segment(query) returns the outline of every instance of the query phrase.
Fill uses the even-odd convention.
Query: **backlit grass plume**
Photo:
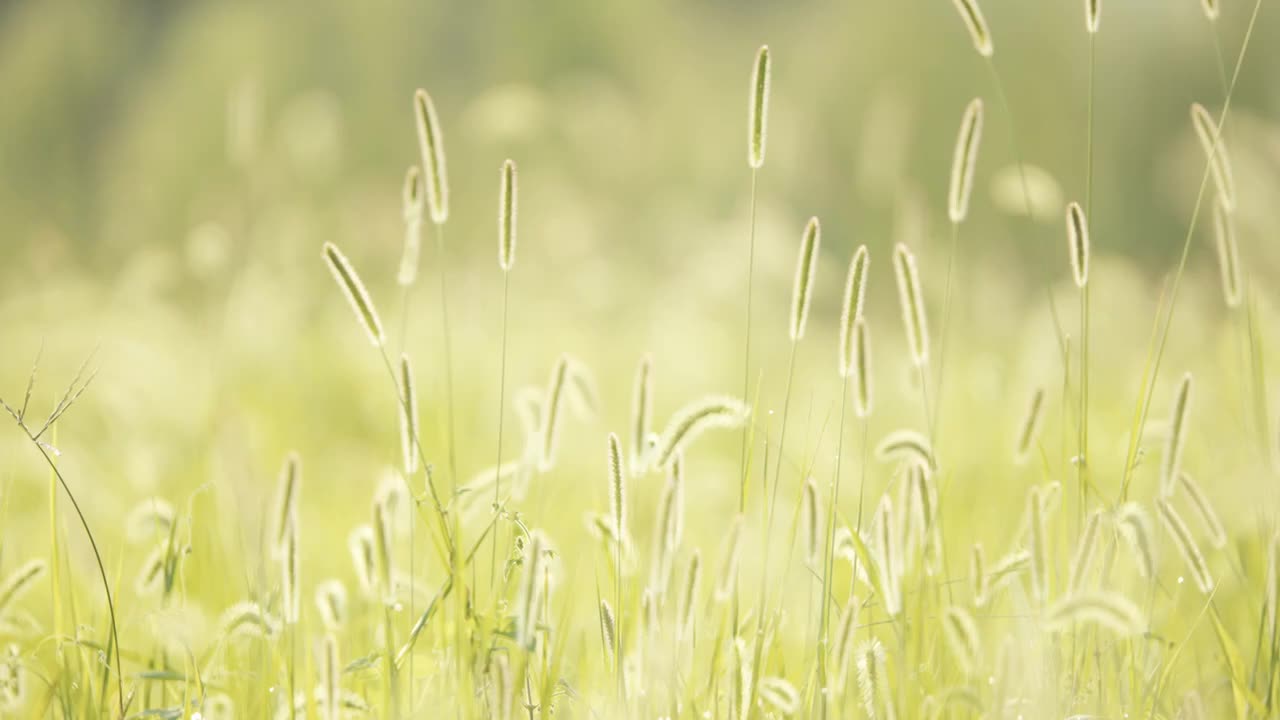
[[[523,574],[518,591],[516,607],[516,635],[519,645],[526,648],[531,648],[534,641],[542,597],[542,582],[544,557],[547,547],[545,539],[540,531],[532,531],[525,547]]]
[[[866,287],[866,281],[869,268],[869,255],[866,245],[861,245],[856,251],[850,263],[845,284],[840,327],[840,358],[839,371],[843,378],[853,373],[857,355],[855,347],[855,325],[862,318]]]
[[[971,554],[969,576],[974,607],[981,608],[986,605],[989,594],[989,581],[986,572],[986,564],[984,551],[982,543],[975,543],[972,547]]]
[[[1231,211],[1220,195],[1214,203],[1213,221],[1214,227],[1215,247],[1219,265],[1224,299],[1228,307],[1234,308],[1240,305],[1243,295],[1239,255],[1235,234],[1234,219]]]
[[[922,289],[920,283],[915,256],[905,244],[897,243],[894,253],[894,265],[899,297],[904,323],[913,361],[917,367],[925,367],[929,354],[929,338]]]
[[[950,177],[948,199],[948,213],[951,223],[961,223],[967,215],[969,202],[972,190],[974,172],[982,136],[984,113],[984,104],[981,98],[974,98],[965,109],[953,153],[953,161]]]
[[[1084,288],[1087,283],[1088,277],[1090,248],[1089,231],[1086,217],[1084,211],[1078,203],[1072,202],[1067,206],[1066,219],[1068,246],[1074,281],[1078,288]]]
[[[608,457],[610,512],[614,527],[620,539],[627,537],[627,512],[625,479],[620,442],[616,434],[610,433],[608,437]]]
[[[1218,0],[1201,0],[1202,8],[1207,18],[1211,21],[1216,21],[1220,12]]]
[[[386,341],[383,327],[368,293],[356,272],[344,254],[332,243],[325,243],[323,254],[330,271],[353,309],[357,319],[365,330],[372,344],[376,347],[382,347]]]
[[[656,467],[668,468],[678,453],[683,453],[692,442],[710,429],[740,427],[750,411],[739,399],[722,396],[712,396],[688,403],[674,414],[659,437],[656,453]]]
[[[944,612],[943,625],[944,634],[954,656],[965,674],[972,675],[979,667],[982,657],[982,644],[977,625],[971,614],[957,606],[951,606]]]
[[[1156,562],[1154,536],[1150,517],[1140,505],[1134,502],[1127,502],[1118,508],[1115,515],[1115,520],[1118,531],[1129,547],[1140,575],[1145,578],[1153,578],[1155,574]]]
[[[402,286],[411,286],[416,280],[420,262],[422,225],[425,208],[425,197],[421,172],[415,164],[407,170],[402,189],[402,211],[405,224],[405,236],[401,260],[396,281]]]
[[[1216,549],[1221,549],[1226,546],[1228,539],[1226,531],[1213,506],[1198,483],[1187,472],[1181,472],[1180,477],[1180,484],[1185,492],[1209,537],[1210,545]]]
[[[1089,33],[1097,33],[1100,26],[1100,10],[1101,0],[1085,0],[1086,27]]]
[[[807,223],[803,233],[800,252],[797,263],[792,296],[790,320],[790,337],[793,342],[803,338],[812,298],[815,271],[820,248],[821,234],[820,221],[815,217],[811,217]]]
[[[1030,556],[1032,594],[1040,603],[1047,602],[1049,595],[1049,540],[1045,524],[1045,511],[1042,505],[1042,489],[1038,486],[1032,486],[1028,492],[1027,514],[1028,546]]]
[[[867,323],[865,318],[858,318],[854,325],[853,336],[853,356],[852,375],[854,382],[855,412],[858,417],[865,418],[871,414],[873,402],[870,341]]]
[[[1233,175],[1229,158],[1217,123],[1205,107],[1199,103],[1192,103],[1191,108],[1191,116],[1193,127],[1207,159],[1211,175],[1218,193],[1219,200],[1228,211],[1235,211],[1236,195]],[[1205,0],[1206,9],[1212,4],[1216,9],[1216,2],[1212,0]]]
[[[1182,456],[1186,440],[1187,428],[1191,399],[1192,377],[1189,372],[1184,374],[1177,389],[1169,419],[1169,428],[1165,446],[1161,469],[1161,494],[1166,497],[1171,494],[1181,472]]]
[[[1198,589],[1205,594],[1212,592],[1214,583],[1206,561],[1198,544],[1183,520],[1168,500],[1162,498],[1155,500],[1161,521],[1186,565]]]
[[[419,433],[418,424],[418,405],[413,370],[407,353],[401,353],[399,368],[399,387],[402,401],[398,407],[402,461],[402,465],[406,477],[413,477],[419,469],[418,444]]]
[[[984,57],[991,57],[993,53],[993,46],[988,26],[976,0],[953,0],[955,6],[967,28],[976,50]]]
[[[816,481],[811,476],[804,485],[802,505],[803,528],[805,540],[805,560],[812,565],[817,562],[820,546],[820,537],[821,533],[819,503]]]
[[[765,44],[759,48],[754,61],[752,74],[749,111],[748,160],[749,166],[754,169],[762,167],[765,159],[768,119],[768,107],[770,90],[771,70],[770,50]]]
[[[515,258],[517,235],[516,231],[517,219],[518,181],[516,163],[509,159],[503,163],[500,182],[500,196],[498,225],[499,229],[499,265],[503,271],[508,271],[512,268]]]
[[[1076,550],[1071,563],[1068,579],[1067,594],[1074,594],[1082,588],[1092,565],[1101,533],[1102,511],[1096,510],[1090,513],[1078,540]]]
[[[426,198],[433,222],[438,225],[444,223],[448,217],[448,188],[446,164],[442,135],[435,107],[429,94],[423,88],[415,92],[414,103],[415,118],[423,169],[426,181]]]

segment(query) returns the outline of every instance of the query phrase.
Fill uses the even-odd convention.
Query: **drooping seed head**
[[[1136,635],[1145,629],[1145,620],[1135,604],[1119,593],[1107,591],[1094,591],[1069,595],[1046,611],[1046,623],[1053,630],[1066,630],[1078,623],[1090,623],[1098,625],[1122,636]]]
[[[1206,561],[1198,544],[1183,520],[1169,501],[1163,498],[1157,498],[1156,503],[1161,522],[1174,541],[1175,546],[1182,557],[1197,587],[1202,593],[1209,594],[1214,590],[1214,582]]]
[[[904,459],[921,463],[930,469],[937,469],[928,439],[922,434],[916,431],[907,429],[901,429],[888,433],[876,448],[876,457],[883,461],[896,461]]]
[[[952,0],[968,30],[976,50],[984,57],[991,57],[993,53],[993,46],[989,29],[976,0]]]
[[[856,355],[854,347],[854,326],[863,316],[866,282],[869,266],[869,254],[865,245],[860,245],[850,262],[845,285],[841,320],[840,353],[839,371],[842,378],[852,373]]]
[[[676,412],[668,422],[660,437],[656,452],[656,467],[668,468],[677,455],[684,452],[693,441],[710,429],[740,427],[748,415],[750,409],[734,397],[712,396],[689,403]]]
[[[820,223],[816,217],[811,217],[805,227],[794,280],[790,320],[790,338],[794,342],[803,338],[813,292],[814,278],[819,253],[821,234]]]
[[[448,219],[448,189],[446,163],[442,136],[436,111],[430,96],[425,90],[420,89],[415,92],[414,105],[415,117],[423,168],[426,181],[426,198],[433,222],[438,225],[442,224]]]
[[[1227,533],[1212,504],[1200,485],[1186,472],[1181,472],[1180,477],[1180,482],[1209,537],[1210,545],[1216,549],[1221,549],[1225,547],[1228,541]]]
[[[375,534],[373,528],[367,524],[356,527],[348,537],[348,546],[361,592],[365,598],[372,598],[376,596],[378,588],[378,564]]]
[[[1231,165],[1221,133],[1221,126],[1201,103],[1192,103],[1191,108],[1191,117],[1194,129],[1204,153],[1221,202],[1228,211],[1235,211],[1236,195]],[[1216,9],[1216,0],[1205,0],[1206,8],[1212,3]]]
[[[508,158],[503,164],[500,183],[500,206],[498,223],[499,233],[499,264],[502,271],[509,271],[514,264],[517,238],[516,228],[517,224],[517,198],[518,192],[516,163]]]
[[[1161,472],[1161,494],[1166,497],[1170,496],[1181,472],[1182,455],[1186,440],[1188,420],[1191,401],[1192,377],[1189,372],[1184,374],[1176,392],[1169,420],[1169,430],[1166,440]]]
[[[358,320],[367,333],[372,344],[376,347],[381,347],[385,342],[385,337],[381,323],[368,293],[356,272],[344,254],[332,243],[326,242],[323,254],[330,271],[349,302]]]
[[[150,497],[138,503],[130,512],[125,520],[126,536],[131,543],[140,543],[148,541],[156,541],[169,535],[176,519],[176,513],[171,503],[159,497]]]
[[[1067,206],[1066,217],[1067,234],[1069,254],[1075,283],[1079,288],[1084,288],[1087,283],[1088,277],[1090,248],[1089,231],[1086,217],[1080,205],[1074,201]]]
[[[33,585],[35,581],[46,571],[47,563],[43,560],[37,559],[29,561],[10,574],[0,586],[0,616],[3,616],[13,602]]]
[[[748,161],[750,168],[757,169],[763,166],[765,157],[771,70],[771,61],[768,45],[760,46],[754,61],[751,84],[749,111]]]
[[[1239,306],[1243,296],[1240,263],[1232,213],[1220,194],[1214,203],[1215,248],[1218,259],[1225,302],[1231,309]]]
[[[895,247],[894,258],[895,273],[899,292],[899,299],[908,341],[914,362],[917,367],[924,367],[927,362],[929,353],[929,340],[926,315],[923,298],[923,293],[919,278],[915,257],[905,244],[900,243]]]
[[[972,675],[980,665],[982,656],[981,638],[976,623],[971,615],[961,607],[951,606],[945,611],[943,619],[944,634],[953,654],[966,675]]]
[[[786,717],[794,714],[800,708],[800,696],[795,686],[784,678],[773,676],[761,678],[757,688],[757,694],[766,706],[773,708],[781,716]]]
[[[1154,577],[1156,566],[1154,535],[1150,518],[1144,509],[1135,502],[1129,502],[1122,505],[1117,509],[1115,519],[1116,527],[1130,549],[1140,575],[1145,578]]]
[[[982,135],[984,112],[984,105],[981,98],[974,98],[968,105],[965,110],[954,150],[950,179],[948,199],[948,212],[951,223],[961,223],[967,216],[969,201],[972,192],[973,178]]]
[[[315,602],[318,613],[325,628],[330,631],[340,630],[346,623],[347,615],[347,597],[346,588],[340,580],[331,579],[318,584],[315,590]]]

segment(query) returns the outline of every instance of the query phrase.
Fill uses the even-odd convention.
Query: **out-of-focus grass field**
[[[0,603],[0,715],[22,717],[134,717],[290,717],[329,717],[321,651],[327,635],[338,654],[345,717],[506,717],[599,717],[1200,718],[1280,716],[1275,538],[1280,464],[1275,281],[1280,277],[1280,6],[1225,0],[1214,22],[1196,0],[1103,2],[1092,85],[1083,2],[986,1],[994,64],[977,55],[952,2],[426,3],[58,2],[0,4],[0,398],[18,410],[40,356],[25,424],[37,431],[87,358],[93,382],[36,445],[6,414],[0,424],[0,582],[36,559],[45,571]],[[656,468],[626,479],[628,534],[621,575],[593,516],[610,513],[609,432],[630,449],[633,377],[643,355],[652,356],[654,432],[685,404],[711,394],[743,397],[749,229],[756,214],[750,353],[750,470],[742,498],[742,430],[710,430],[683,453],[683,533],[665,598],[652,575],[666,473]],[[326,241],[341,247],[364,280],[386,327],[388,357],[412,359],[423,449],[448,517],[443,532],[422,471],[406,478],[418,511],[385,505],[403,486],[398,392],[321,259]],[[563,352],[577,359],[594,384],[596,406],[561,416],[558,460],[494,515],[490,495],[455,490],[535,444],[520,408],[546,404],[548,378]],[[412,99],[417,87],[432,93],[448,158],[450,213],[444,232],[427,220],[418,280],[405,294],[395,282],[406,232],[400,190],[406,167],[421,162]],[[1184,487],[1170,499],[1203,552],[1213,590],[1201,593],[1156,505],[1181,377],[1194,377],[1181,460],[1226,529],[1217,547]],[[1188,109],[1199,102],[1219,119],[1232,88],[1222,136],[1233,168],[1243,303],[1225,304],[1213,226],[1215,191]],[[838,342],[845,269],[860,244],[871,254],[866,300],[875,409],[864,424],[842,400]],[[900,428],[932,439],[934,511],[886,548],[871,517],[886,496],[899,523],[916,523],[910,464],[876,457],[875,444]],[[1068,258],[1065,203],[1086,201],[1091,153],[1087,454],[1081,463],[1080,305]],[[991,582],[989,602],[976,604],[971,548],[981,542],[989,570],[1029,544],[1028,491],[1045,492],[1049,597],[1037,598],[1027,562]],[[960,115],[972,97],[985,99],[985,124],[968,215],[953,244],[946,197]],[[921,372],[908,351],[891,256],[898,242],[916,253],[934,350]],[[288,587],[275,546],[280,471],[291,451],[299,457],[297,623],[284,622]],[[362,593],[348,534],[374,519],[379,496],[389,517],[395,593]],[[765,42],[773,56],[767,159],[754,181],[746,160],[751,58]],[[823,221],[808,330],[794,351],[787,330],[800,235],[810,215]],[[518,255],[510,274],[504,360],[503,275],[497,264],[499,168],[507,157],[519,163]],[[827,516],[839,468],[838,527],[861,528],[867,549],[827,562]],[[1124,631],[1086,611],[1060,623],[1065,601],[1129,601],[1142,621]],[[1123,502],[1148,520],[1157,573],[1144,578],[1121,519]],[[527,647],[520,595],[532,564],[552,578]],[[60,471],[93,533],[113,598],[120,647],[113,644],[104,588],[86,532],[41,450]],[[1019,433],[1036,388],[1046,392],[1030,461],[1014,462]],[[817,488],[821,549],[807,561],[803,486],[809,476]],[[1102,510],[1092,562],[1070,589],[1085,514]],[[735,521],[742,527],[736,593],[714,597]],[[855,576],[849,558],[874,575],[894,552],[902,609],[891,614],[882,579]],[[349,606],[336,624],[313,601],[325,580],[341,581]],[[227,630],[226,609],[257,602],[270,631]],[[1028,219],[1016,171],[1018,157],[1045,172]],[[687,629],[678,620],[695,550],[702,566]],[[150,531],[129,520],[161,500],[176,512]],[[837,626],[850,602],[856,609],[843,676]],[[527,557],[534,530],[554,549],[543,567]],[[612,612],[621,648],[606,648],[600,601]],[[819,628],[822,588],[831,588],[826,643]],[[450,335],[441,332],[441,279],[446,277]],[[159,546],[169,563],[143,582]]]

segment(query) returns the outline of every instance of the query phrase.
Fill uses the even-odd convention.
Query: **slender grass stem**
[[[1121,502],[1127,499],[1137,448],[1139,434],[1145,425],[1161,363],[1176,309],[1178,293],[1185,270],[1193,238],[1211,174],[1211,159],[1207,158],[1178,263],[1169,292],[1168,306],[1162,322],[1157,312],[1156,325],[1159,337],[1155,353],[1148,364],[1149,372],[1145,371],[1135,414],[1136,422],[1131,430],[1130,439],[1121,483]],[[1215,128],[1215,135],[1220,136],[1229,114],[1234,93],[1262,5],[1261,0],[1256,0],[1250,18],[1232,74],[1222,110]]]
[[[942,322],[939,331],[939,361],[937,390],[933,415],[929,428],[929,435],[935,456],[938,452],[937,444],[937,424],[941,411],[945,378],[946,358],[950,325],[953,269],[956,259],[959,231],[959,222],[951,222],[949,250],[945,279]]]
[[[436,223],[437,260],[439,264],[440,315],[443,350],[443,361],[445,385],[445,398],[448,456],[450,487],[456,490],[457,484],[456,445],[456,430],[454,408],[454,393],[452,355],[452,340],[450,326],[448,304],[448,266],[443,223]]]
[[[817,690],[820,694],[828,690],[828,679],[826,663],[829,644],[828,633],[829,600],[834,561],[834,543],[836,512],[839,500],[844,445],[846,412],[849,387],[849,375],[845,374],[841,387],[841,400],[836,449],[836,462],[832,484],[832,491],[827,514],[827,534],[824,545],[822,588],[820,599],[817,667],[818,685]],[[825,717],[827,704],[820,699],[821,717]]]
[[[747,275],[746,290],[746,317],[745,324],[743,384],[742,398],[747,399],[750,388],[750,370],[753,294],[754,263],[755,257],[757,201],[758,169],[753,168],[751,172]],[[752,421],[744,424],[742,440],[739,473],[744,488],[748,469],[748,460]]]
[[[510,275],[509,271],[503,272],[502,328],[499,394],[497,417],[498,426],[497,435],[497,457],[495,463],[494,507],[496,512],[501,502],[500,498],[502,457],[504,430],[505,389],[508,331],[509,283]],[[490,586],[494,586],[496,574],[496,553],[499,542],[499,535],[495,529],[492,544],[490,575]]]

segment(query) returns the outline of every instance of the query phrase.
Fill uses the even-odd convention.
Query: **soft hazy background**
[[[443,124],[453,199],[446,236],[454,329],[461,480],[494,463],[501,283],[495,257],[498,168],[507,156],[520,163],[520,244],[512,284],[509,390],[543,382],[557,354],[569,350],[596,370],[604,405],[601,422],[569,429],[567,464],[526,505],[566,546],[581,534],[581,510],[604,507],[604,430],[625,428],[631,371],[644,350],[656,356],[658,421],[699,393],[740,391],[747,211],[746,112],[751,56],[765,42],[775,57],[767,165],[760,175],[756,345],[766,407],[778,408],[785,374],[786,309],[799,234],[808,215],[822,218],[824,233],[813,324],[800,356],[791,436],[811,452],[826,421],[827,463],[838,396],[834,333],[844,268],[858,242],[870,245],[879,407],[871,435],[920,421],[906,367],[888,254],[895,239],[917,246],[937,330],[946,260],[945,194],[952,147],[963,106],[976,94],[987,99],[987,122],[970,220],[962,230],[941,444],[956,443],[956,507],[980,522],[996,511],[982,501],[994,456],[1003,488],[1018,498],[1036,473],[1005,471],[1013,431],[1034,383],[1060,388],[1062,371],[1043,306],[1048,278],[1070,331],[1076,324],[1060,208],[1033,227],[1006,212],[991,188],[1012,158],[1009,122],[989,73],[948,0],[873,2],[167,2],[45,2],[0,3],[0,397],[20,398],[32,357],[46,345],[34,402],[43,410],[96,345],[97,381],[58,429],[68,475],[88,499],[90,521],[108,529],[140,498],[154,493],[180,504],[202,483],[214,488],[202,532],[220,549],[190,559],[246,577],[262,564],[245,558],[285,451],[302,451],[314,573],[347,573],[343,537],[361,518],[382,468],[397,461],[394,400],[384,374],[319,259],[322,242],[335,241],[348,253],[368,283],[399,349],[402,308],[394,279],[402,242],[400,179],[418,156],[410,99],[417,86],[431,90]],[[1114,490],[1159,287],[1175,266],[1204,166],[1187,111],[1193,100],[1220,110],[1226,73],[1233,66],[1252,3],[1226,0],[1215,28],[1194,0],[1107,1],[1098,46],[1094,245],[1095,427],[1100,482]],[[1025,158],[1056,176],[1068,200],[1084,196],[1087,42],[1080,0],[988,0],[984,4]],[[1226,127],[1240,195],[1239,238],[1265,323],[1280,260],[1275,203],[1280,186],[1280,16],[1265,2]],[[1207,222],[1197,232],[1153,414],[1163,418],[1175,378],[1188,369],[1206,374],[1201,407],[1218,433],[1250,433],[1237,376],[1239,343],[1221,300]],[[8,491],[4,562],[45,552],[44,473],[17,433],[1,432],[0,481]],[[418,367],[428,453],[442,452],[436,237],[429,226],[406,341]],[[705,476],[691,509],[731,512],[736,436],[690,465]],[[1247,455],[1200,439],[1187,448],[1198,467],[1241,468]],[[211,611],[245,593],[221,573],[192,573]],[[1247,519],[1244,478],[1211,482],[1227,516]],[[108,541],[108,563],[131,574],[141,553]],[[710,523],[690,530],[711,548],[724,527]],[[960,535],[981,538],[1001,525],[976,523]],[[656,500],[656,485],[637,497],[640,514]],[[124,622],[138,622],[142,612],[125,597]]]

